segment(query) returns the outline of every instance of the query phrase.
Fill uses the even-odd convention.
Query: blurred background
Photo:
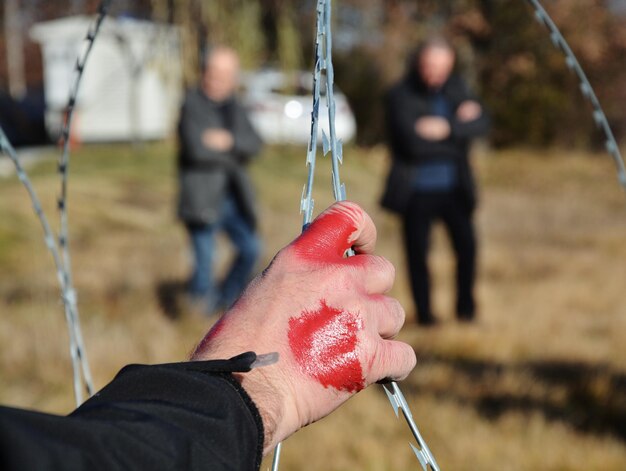
[[[406,306],[408,318],[402,337],[418,351],[418,366],[403,386],[418,424],[442,469],[465,470],[626,470],[626,200],[578,82],[525,1],[335,0],[333,31],[339,131],[347,142],[342,173],[349,198],[363,205],[379,227],[379,253],[391,259],[399,271],[393,293]],[[311,102],[310,91],[316,2],[311,0],[114,0],[84,74],[73,126],[69,211],[74,274],[87,350],[97,387],[103,387],[124,364],[182,361],[209,325],[208,320],[185,312],[178,295],[192,264],[184,229],[175,219],[176,173],[176,122],[184,89],[198,83],[201,57],[211,43],[229,43],[239,52],[244,70],[241,95],[251,111],[252,120],[268,145],[251,169],[258,193],[264,251],[259,270],[300,231],[299,199],[306,176],[305,160]],[[477,219],[480,237],[478,291],[479,321],[471,326],[453,323],[454,262],[444,232],[436,228],[432,256],[435,306],[444,322],[437,329],[423,330],[415,325],[398,220],[378,206],[389,163],[382,116],[384,91],[403,74],[407,55],[421,37],[442,30],[453,39],[461,69],[484,101],[494,120],[491,135],[473,148],[473,161],[481,190]],[[64,414],[72,409],[71,371],[64,320],[54,270],[28,199],[5,156],[0,156],[0,403]],[[0,124],[26,164],[50,218],[56,224],[58,138],[77,56],[99,2],[91,0],[3,0],[0,12]],[[372,388],[349,402],[341,411],[291,437],[283,449],[282,469],[335,470],[416,470],[405,423],[396,420],[382,390]],[[586,71],[623,150],[626,137],[626,0],[550,0],[545,4]],[[332,202],[329,160],[320,158],[314,195],[318,211]],[[220,241],[219,266],[225,266],[232,253],[227,243]]]

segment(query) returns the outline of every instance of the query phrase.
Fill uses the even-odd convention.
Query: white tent
[[[117,141],[155,139],[166,137],[175,126],[182,85],[179,39],[177,31],[174,27],[131,19],[116,19],[106,18],[103,23],[88,60],[81,83],[76,106],[72,134],[81,141]],[[46,105],[46,125],[51,136],[58,136],[74,78],[77,58],[86,45],[85,36],[94,18],[83,16],[75,16],[36,24],[30,30],[31,37],[41,45],[43,56]]]

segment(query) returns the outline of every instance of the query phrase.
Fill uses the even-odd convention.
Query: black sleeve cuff
[[[150,449],[159,448],[164,449],[175,459],[176,465],[186,463],[186,469],[250,469],[259,470],[262,457],[264,437],[263,424],[257,407],[238,381],[232,376],[231,371],[245,371],[249,359],[242,356],[227,360],[189,362],[151,366],[131,365],[124,368],[111,383],[69,416],[85,420],[113,422],[123,430],[123,435],[136,433],[150,436]]]

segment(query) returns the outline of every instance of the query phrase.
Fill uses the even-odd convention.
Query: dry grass
[[[452,315],[453,262],[443,230],[437,229],[432,256],[436,284],[435,305],[444,325],[434,330],[420,330],[411,322],[414,315],[406,279],[398,221],[377,207],[385,164],[385,150],[347,149],[343,174],[350,198],[363,204],[379,225],[379,252],[397,264],[399,277],[393,293],[406,305],[409,319],[402,336],[416,348],[420,364],[403,386],[421,430],[444,470],[626,470],[626,197],[616,184],[612,164],[605,156],[569,155],[556,151],[477,152],[476,159],[483,190],[478,219],[481,237],[479,301],[481,318],[475,326],[457,326]],[[161,362],[182,359],[207,327],[207,321],[187,315],[172,318],[160,305],[185,277],[190,263],[184,232],[174,219],[173,146],[151,145],[137,150],[122,146],[88,147],[76,153],[72,166],[70,213],[75,275],[88,352],[98,388],[104,385],[122,365],[132,362]],[[0,403],[59,412],[69,412],[73,402],[64,322],[51,263],[26,196],[15,179],[3,179],[0,192]],[[418,468],[406,442],[411,439],[403,422],[396,420],[380,388],[372,388],[349,402],[341,411],[287,440],[281,469],[334,470],[406,470]],[[298,204],[305,173],[303,149],[270,148],[253,168],[260,195],[265,246],[264,262],[299,232]],[[51,216],[58,188],[51,161],[34,167],[35,183]],[[316,208],[321,209],[331,202],[329,177],[317,178]],[[317,167],[326,172],[330,165],[324,158]],[[228,258],[228,246],[223,244],[222,264]]]

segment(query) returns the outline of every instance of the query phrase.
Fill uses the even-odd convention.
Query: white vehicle
[[[273,70],[267,70],[259,72],[242,75],[242,98],[249,111],[252,124],[266,143],[308,144],[311,132],[312,94],[313,79],[311,72],[300,71],[289,73]],[[334,89],[335,107],[335,125],[337,138],[345,142],[353,139],[356,131],[356,121],[345,96],[340,91],[335,83]],[[321,96],[319,110],[319,123],[317,141],[322,142],[322,128],[329,138],[328,109],[325,102],[325,81],[322,75]]]

